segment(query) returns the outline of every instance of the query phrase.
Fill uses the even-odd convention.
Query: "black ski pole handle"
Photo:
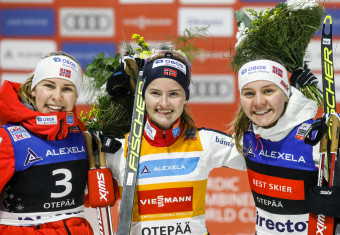
[[[304,137],[305,137],[304,140],[305,143],[313,146],[317,144],[319,142],[326,132],[328,127],[327,126],[325,122],[325,117],[323,117],[318,119],[313,123],[312,123],[310,127],[307,131]],[[313,139],[313,134],[316,130],[316,134],[314,138]]]

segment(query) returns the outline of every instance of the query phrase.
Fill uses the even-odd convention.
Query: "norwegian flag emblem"
[[[281,79],[283,75],[283,71],[275,66],[273,66],[273,73],[274,73],[281,77]]]
[[[66,78],[70,78],[71,74],[71,71],[66,69],[60,68],[60,71],[59,76],[66,77]]]
[[[177,71],[172,69],[166,68],[164,68],[164,75],[168,75],[176,78],[177,76]]]

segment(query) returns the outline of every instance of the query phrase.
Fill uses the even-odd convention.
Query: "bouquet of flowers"
[[[288,0],[278,4],[272,9],[268,9],[264,11],[256,11],[253,9],[248,9],[244,11],[236,11],[235,16],[239,27],[239,31],[236,36],[238,40],[236,44],[235,53],[232,58],[231,64],[234,71],[238,71],[242,65],[252,60],[262,58],[272,59],[284,65],[288,72],[292,73],[297,69],[303,67],[305,53],[309,43],[320,26],[324,12],[324,8],[313,0]],[[315,100],[320,104],[322,100],[321,92],[315,84],[299,88],[306,96]]]

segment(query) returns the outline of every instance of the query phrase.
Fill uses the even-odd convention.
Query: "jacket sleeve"
[[[0,193],[5,185],[11,179],[14,173],[15,167],[15,162],[14,151],[13,149],[11,140],[4,128],[0,128],[0,180]]]
[[[240,170],[246,170],[246,164],[243,155],[238,152],[236,148],[235,144],[231,136],[219,131],[211,129],[200,129],[199,134],[201,141],[204,153],[206,155],[208,167],[212,169],[215,168],[221,167],[223,166]]]

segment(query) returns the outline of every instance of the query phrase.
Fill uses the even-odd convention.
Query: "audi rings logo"
[[[233,103],[235,99],[234,86],[234,79],[232,76],[224,75],[197,75],[193,77],[193,81],[191,85],[191,90],[190,101],[196,103]]]
[[[61,33],[65,36],[76,36],[74,35],[83,36],[113,36],[114,19],[113,15],[113,11],[109,9],[98,10],[89,11],[88,9],[84,10],[75,10],[65,9],[61,11]]]

